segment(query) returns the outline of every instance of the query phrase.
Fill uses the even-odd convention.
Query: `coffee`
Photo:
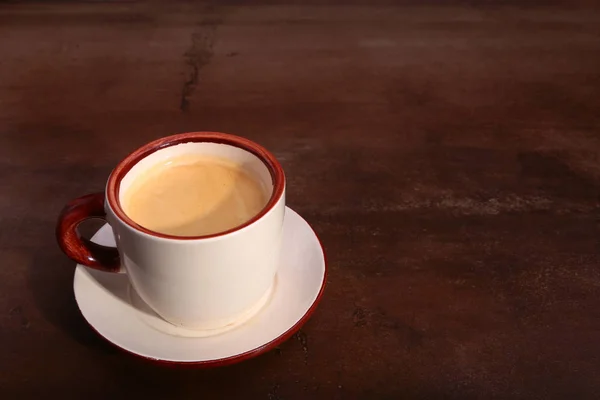
[[[219,233],[243,224],[259,213],[265,206],[268,200],[267,190],[240,165],[220,157],[200,155],[186,155],[176,157],[151,167],[137,176],[121,198],[123,210],[133,221],[150,230],[161,233],[178,236],[199,236]]]

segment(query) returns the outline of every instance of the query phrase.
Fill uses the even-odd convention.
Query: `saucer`
[[[75,298],[82,314],[91,327],[101,336],[124,351],[143,358],[161,363],[202,366],[219,366],[239,362],[269,351],[287,339],[301,327],[314,311],[323,293],[326,277],[326,265],[324,251],[315,233],[306,221],[290,208],[286,206],[280,264],[273,288],[260,310],[246,322],[228,331],[212,336],[196,337],[189,331],[169,324],[161,319],[131,291],[129,281],[125,273],[108,273],[77,265],[74,277]],[[93,236],[92,241],[109,246],[115,246],[113,232],[107,223]]]

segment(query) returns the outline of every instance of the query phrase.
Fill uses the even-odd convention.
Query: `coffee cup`
[[[104,271],[126,274],[132,287],[140,298],[163,319],[179,327],[210,332],[222,331],[252,317],[267,300],[274,284],[277,271],[285,207],[285,177],[281,166],[272,154],[261,146],[245,138],[228,134],[212,132],[192,132],[161,138],[145,145],[125,157],[110,174],[104,192],[84,196],[67,203],[57,221],[56,234],[59,245],[65,254],[79,264]],[[227,168],[235,168],[235,174],[251,179],[264,191],[264,202],[249,215],[218,225],[228,216],[230,204],[239,203],[238,180],[228,181],[230,189],[215,188],[204,192],[222,193],[208,198],[211,202],[203,212],[211,218],[194,222],[202,231],[189,230],[190,225],[180,221],[167,227],[154,227],[148,222],[132,217],[137,203],[131,200],[135,188],[161,177],[154,169],[182,159],[201,159],[206,163],[224,161]],[[111,226],[117,248],[102,246],[82,237],[78,232],[78,225],[89,218],[102,218]],[[169,221],[171,208],[168,201],[157,210],[155,204],[148,216],[160,214],[162,224]],[[166,186],[161,188],[168,192],[173,179],[163,179]],[[187,231],[180,234],[177,227],[185,225]],[[178,178],[185,179],[174,170],[169,171]],[[187,195],[187,188],[176,200]],[[218,170],[209,166],[208,174]],[[196,174],[192,169],[185,173]],[[146,197],[155,200],[153,195]]]

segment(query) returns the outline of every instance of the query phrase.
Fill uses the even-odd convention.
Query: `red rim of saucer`
[[[281,166],[272,153],[260,145],[248,139],[239,136],[217,132],[188,132],[160,138],[147,144],[132,152],[121,161],[110,174],[106,189],[106,195],[109,205],[118,218],[134,229],[155,237],[178,240],[192,240],[205,239],[223,236],[240,230],[258,221],[278,203],[284,193],[285,183],[285,176]],[[256,215],[248,221],[231,229],[213,234],[198,236],[179,236],[164,234],[150,230],[140,225],[127,216],[121,206],[119,198],[120,184],[122,180],[126,175],[139,161],[160,150],[175,145],[187,143],[200,143],[202,142],[217,143],[237,147],[251,153],[261,160],[269,171],[273,184],[273,191],[265,207]]]
[[[309,227],[317,239],[323,253],[324,269],[321,286],[316,298],[303,316],[293,325],[287,330],[279,336],[264,344],[254,349],[232,356],[213,360],[197,361],[175,361],[158,359],[141,355],[121,347],[103,335],[84,317],[84,319],[91,329],[112,346],[122,352],[133,356],[137,359],[145,362],[162,366],[177,368],[193,368],[197,369],[219,367],[235,364],[251,359],[268,352],[287,340],[303,326],[314,313],[323,295],[327,280],[328,274],[328,265],[326,253],[323,245],[320,239],[312,227],[307,223]],[[242,328],[242,326],[235,329]]]

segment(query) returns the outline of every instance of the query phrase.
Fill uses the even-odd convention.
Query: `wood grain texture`
[[[262,5],[231,1],[169,4],[128,2],[0,4],[0,204],[0,398],[32,398],[51,393],[67,398],[127,398],[136,393],[151,398],[363,399],[597,398],[600,391],[600,265],[598,214],[600,178],[600,11],[592,1],[540,3],[536,2],[373,2],[379,5],[317,0],[302,4],[283,1]],[[112,349],[86,326],[72,295],[73,266],[56,245],[53,231],[57,215],[69,199],[103,189],[110,171],[128,152],[160,136],[201,129],[243,135],[267,147],[280,159],[288,177],[288,204],[309,221],[322,239],[331,266],[328,284],[321,306],[301,332],[274,351],[242,364],[209,371],[175,370],[148,365]]]

